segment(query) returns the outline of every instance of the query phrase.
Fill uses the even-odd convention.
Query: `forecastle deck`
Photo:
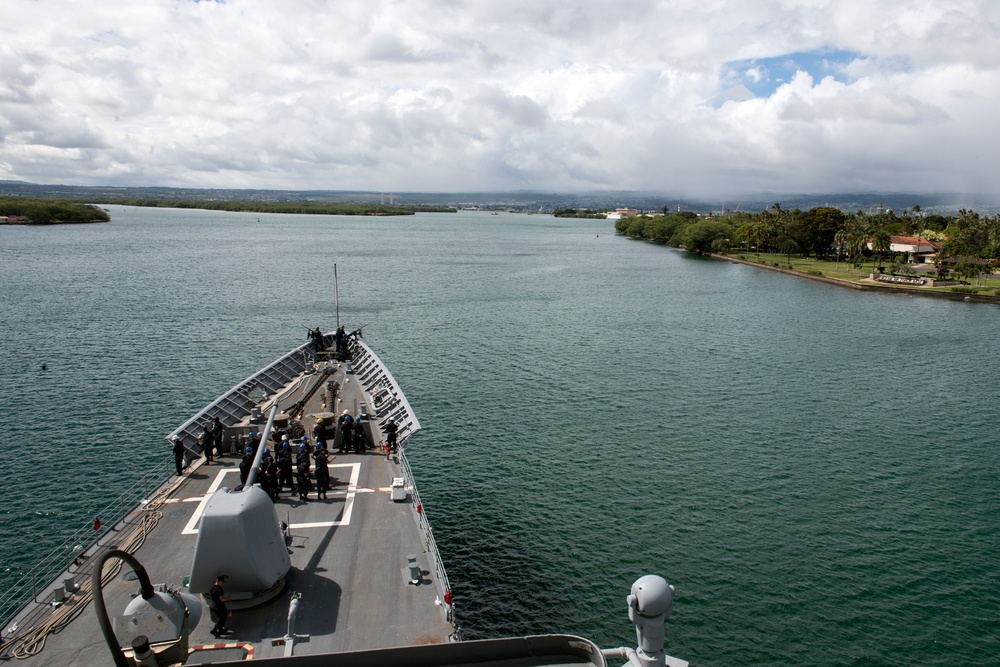
[[[352,348],[353,364],[316,360],[307,345],[292,352],[221,397],[177,430],[192,450],[195,427],[207,417],[219,416],[228,435],[257,428],[247,421],[252,401],[239,404],[255,377],[275,377],[274,366],[285,368],[262,408],[277,402],[281,411],[298,402],[303,421],[316,414],[346,410],[365,415],[371,444],[376,445],[384,438],[384,425],[391,416],[400,424],[401,453],[397,463],[378,448],[359,454],[332,454],[329,464],[333,487],[327,499],[304,502],[286,491],[275,505],[279,520],[287,523],[291,566],[284,593],[271,603],[253,609],[236,610],[227,624],[232,632],[222,641],[211,636],[207,609],[191,636],[191,662],[217,662],[283,655],[286,649],[280,641],[288,632],[289,601],[295,593],[301,595],[295,627],[294,655],[316,654],[446,642],[456,633],[447,580],[405,458],[405,444],[420,427],[393,378],[367,346],[358,341]],[[238,455],[234,451],[210,465],[198,458],[180,477],[170,477],[156,494],[130,512],[118,529],[87,550],[81,562],[55,580],[71,574],[80,588],[58,606],[39,596],[16,616],[17,632],[5,634],[4,655],[17,651],[23,665],[79,665],[110,664],[110,656],[91,608],[79,610],[88,603],[88,567],[101,551],[119,547],[131,552],[145,567],[151,580],[182,591],[190,571],[201,514],[212,492],[239,485]],[[119,614],[138,590],[127,566],[115,575],[111,561],[105,567],[104,597],[110,614]],[[310,392],[317,363],[339,387],[336,406],[325,406],[323,392]],[[403,502],[390,500],[392,479],[404,477],[408,495]],[[406,556],[415,554],[422,574],[420,583],[412,584]],[[289,356],[301,359],[306,376],[286,367]],[[59,632],[45,635],[39,629],[51,622]],[[34,639],[21,641],[27,631]]]

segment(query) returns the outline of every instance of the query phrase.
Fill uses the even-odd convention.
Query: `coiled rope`
[[[10,658],[25,659],[41,653],[48,635],[57,633],[66,627],[79,616],[92,600],[91,579],[88,575],[68,601],[57,608],[41,623],[18,632],[6,641],[0,651],[0,658]],[[146,504],[141,521],[125,534],[118,545],[108,544],[101,548],[117,548],[131,554],[135,553],[144,543],[146,535],[155,528],[162,516],[160,509],[166,500],[179,486],[184,478],[177,478]],[[122,561],[118,560],[105,568],[101,581],[103,587],[121,571]],[[81,574],[86,572],[82,569],[75,574]],[[96,561],[96,557],[91,557],[90,562]]]

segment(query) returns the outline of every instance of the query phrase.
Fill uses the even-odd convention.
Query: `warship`
[[[340,328],[334,333],[310,331],[310,339],[227,391],[166,436],[178,457],[178,474],[169,474],[108,527],[94,521],[95,540],[66,549],[68,565],[42,586],[30,585],[31,596],[4,622],[0,658],[23,666],[238,664],[248,660],[269,665],[473,665],[494,666],[587,665],[602,667],[615,661],[637,667],[684,667],[687,663],[664,653],[665,621],[673,609],[673,587],[654,574],[638,578],[627,597],[629,619],[636,624],[638,647],[601,649],[585,638],[559,634],[462,642],[452,590],[405,453],[420,424],[392,374],[356,331],[347,334]],[[269,462],[284,451],[309,466],[298,470],[298,489]]]

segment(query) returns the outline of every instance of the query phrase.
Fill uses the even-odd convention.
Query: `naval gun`
[[[189,589],[192,593],[206,595],[218,576],[227,577],[227,593],[230,597],[229,606],[234,609],[249,608],[271,601],[283,592],[287,575],[291,567],[284,532],[271,499],[266,492],[254,483],[275,419],[277,405],[271,408],[245,487],[235,490],[220,488],[209,498],[202,515],[190,574]]]

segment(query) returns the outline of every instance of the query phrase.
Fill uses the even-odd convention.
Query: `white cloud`
[[[457,0],[383,0],[375,3],[151,0],[140,3],[11,0],[0,35],[0,177],[40,182],[394,190],[650,188],[694,195],[752,190],[793,190],[989,188],[1000,174],[991,157],[998,140],[994,117],[1000,95],[1000,4],[981,0],[776,0],[765,3],[735,3],[718,0],[588,0],[572,5],[546,0],[479,3]],[[848,63],[829,62],[831,77],[800,72],[761,96],[750,89],[770,75],[752,64],[735,81],[726,63],[829,51],[861,54]]]

